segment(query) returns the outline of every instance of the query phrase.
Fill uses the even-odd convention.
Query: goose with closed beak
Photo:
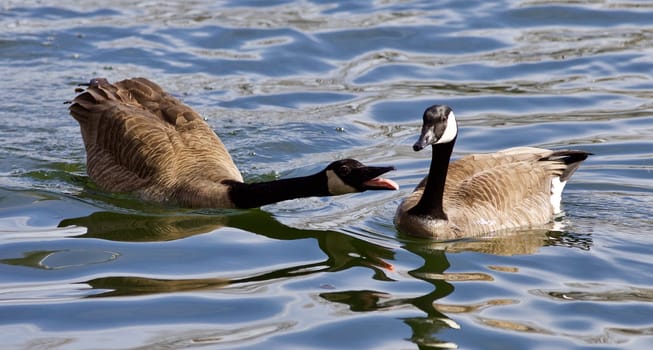
[[[78,89],[79,94],[71,101],[70,113],[79,123],[87,155],[87,172],[92,180],[102,189],[107,191],[132,193],[145,200],[194,208],[251,208],[291,199],[315,196],[331,196],[370,190],[397,190],[397,183],[379,176],[395,168],[367,166],[353,159],[338,160],[330,164],[323,170],[312,175],[257,183],[245,183],[238,169],[221,141],[200,115],[174,97],[165,92],[156,84],[144,78],[127,79],[113,84],[102,78],[91,79],[86,89]]]
[[[395,224],[400,232],[410,235],[440,239],[451,239],[482,236],[498,231],[537,227],[551,222],[561,211],[561,194],[566,183],[579,166],[592,153],[576,150],[552,150],[529,147],[516,147],[492,153],[468,155],[450,163],[450,158],[458,133],[457,121],[451,108],[444,105],[435,105],[425,109],[421,134],[413,149],[418,152],[431,144],[432,158],[428,174],[399,206],[395,215]]]

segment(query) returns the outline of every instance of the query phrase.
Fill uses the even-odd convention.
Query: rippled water
[[[646,1],[303,1],[187,1],[181,2],[9,1],[0,4],[0,338],[4,349],[255,348],[392,349],[454,347],[470,349],[650,348],[653,344],[653,218],[653,3]],[[149,77],[202,113],[220,136],[249,181],[310,174],[337,158],[353,157],[371,164],[393,164],[402,190],[290,201],[247,211],[196,211],[165,209],[128,197],[99,192],[85,175],[85,155],[79,129],[62,102],[74,97],[74,86],[98,75],[114,80],[136,76]],[[398,234],[391,223],[395,208],[425,174],[430,154],[412,152],[424,107],[443,102],[455,109],[462,129],[454,156],[523,145],[582,149],[595,153],[576,173],[562,200],[566,215],[557,230],[519,232],[507,237],[447,242],[415,239]]]

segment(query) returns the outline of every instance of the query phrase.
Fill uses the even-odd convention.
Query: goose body
[[[561,212],[560,204],[562,191],[566,183],[580,164],[590,153],[574,150],[552,150],[530,147],[516,147],[492,153],[468,155],[450,163],[450,158],[457,135],[457,124],[453,111],[448,106],[437,105],[429,107],[424,113],[422,131],[419,139],[413,147],[416,152],[431,144],[433,153],[429,173],[399,206],[395,216],[395,224],[401,232],[411,235],[441,239],[451,239],[486,235],[493,232],[540,226],[550,222]]]
[[[91,80],[87,87],[71,102],[70,113],[79,123],[87,154],[87,172],[92,180],[105,191],[132,193],[145,200],[178,205],[185,207],[226,208],[250,208],[289,199],[313,196],[324,196],[378,189],[397,189],[397,185],[390,180],[377,177],[393,169],[392,167],[368,167],[353,159],[346,159],[331,163],[326,169],[309,176],[250,184],[243,182],[242,176],[222,142],[201,116],[177,99],[163,91],[158,85],[144,78],[127,79],[113,84],[102,78]]]

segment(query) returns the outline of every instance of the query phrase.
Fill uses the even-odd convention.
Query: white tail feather
[[[562,193],[564,188],[566,184],[566,181],[560,181],[560,177],[557,176],[552,178],[551,183],[551,196],[550,201],[553,208],[553,213],[557,215],[561,212],[561,205]]]

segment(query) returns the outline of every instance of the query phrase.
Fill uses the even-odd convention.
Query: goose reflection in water
[[[410,308],[422,312],[424,316],[404,318],[404,322],[412,329],[412,341],[421,346],[428,347],[432,346],[443,347],[454,346],[436,335],[444,329],[456,329],[460,327],[450,314],[474,313],[489,308],[515,304],[519,301],[512,299],[489,299],[480,304],[451,304],[438,302],[454,293],[456,284],[470,282],[494,283],[495,279],[490,274],[483,272],[446,272],[450,265],[448,255],[470,252],[505,256],[534,254],[544,246],[563,246],[576,249],[589,250],[592,244],[592,238],[562,231],[540,229],[519,232],[496,237],[437,242],[429,239],[417,239],[406,236],[404,248],[423,258],[424,263],[420,267],[406,272],[410,276],[424,281],[433,286],[428,293],[411,297],[396,297],[390,292],[366,289],[326,292],[319,294],[322,298],[336,304],[344,304],[353,312],[372,312],[386,310]],[[485,319],[496,327],[522,329],[527,326],[520,323],[489,319]],[[518,273],[519,269],[508,266],[493,266],[489,269]]]
[[[73,225],[87,227],[87,233],[78,237],[128,242],[158,242],[183,239],[203,234],[235,228],[262,235],[275,240],[315,239],[328,259],[322,260],[256,272],[247,276],[206,278],[155,278],[135,276],[114,276],[97,278],[84,282],[99,292],[88,297],[127,296],[174,292],[255,288],[272,280],[302,276],[324,272],[335,272],[358,267],[365,267],[374,270],[376,280],[392,283],[397,274],[391,273],[395,250],[357,237],[333,231],[303,230],[285,226],[263,210],[223,211],[220,215],[199,213],[168,215],[151,215],[109,212],[96,212],[88,216],[60,221],[62,227]],[[392,292],[364,288],[321,292],[318,296],[334,305],[346,305],[353,312],[372,312],[407,307],[422,312],[422,316],[405,318],[404,322],[412,329],[412,341],[427,346],[446,343],[437,336],[440,330],[459,327],[450,315],[460,313],[473,313],[486,308],[515,304],[515,299],[494,299],[473,305],[445,303],[438,301],[454,293],[456,284],[471,281],[493,283],[495,278],[484,272],[447,272],[450,266],[448,255],[469,252],[498,255],[516,255],[533,254],[543,247],[551,245],[587,250],[592,246],[591,238],[557,230],[539,229],[480,239],[470,239],[440,242],[404,236],[399,237],[405,249],[421,257],[424,261],[421,266],[406,272],[409,276],[426,282],[432,286],[426,294],[407,297],[395,297]],[[25,257],[24,262],[37,260]],[[495,269],[510,269],[510,267],[502,266]]]
[[[382,277],[391,265],[386,261],[394,258],[394,252],[389,248],[376,244],[336,231],[301,230],[284,225],[262,210],[237,211],[228,210],[217,216],[215,211],[207,214],[150,215],[110,212],[96,212],[84,217],[66,219],[60,222],[59,227],[76,226],[87,227],[87,232],[77,238],[93,238],[121,242],[160,242],[183,239],[198,235],[214,232],[218,235],[228,233],[214,231],[238,229],[262,235],[275,240],[288,240],[315,239],[328,259],[264,271],[258,269],[253,275],[230,278],[168,279],[127,276],[116,276],[100,278],[85,282],[92,286],[110,291],[93,296],[131,295],[222,288],[239,285],[252,284],[277,279],[326,272],[333,272],[356,267],[369,267]],[[21,260],[25,263],[36,260],[24,256]]]

